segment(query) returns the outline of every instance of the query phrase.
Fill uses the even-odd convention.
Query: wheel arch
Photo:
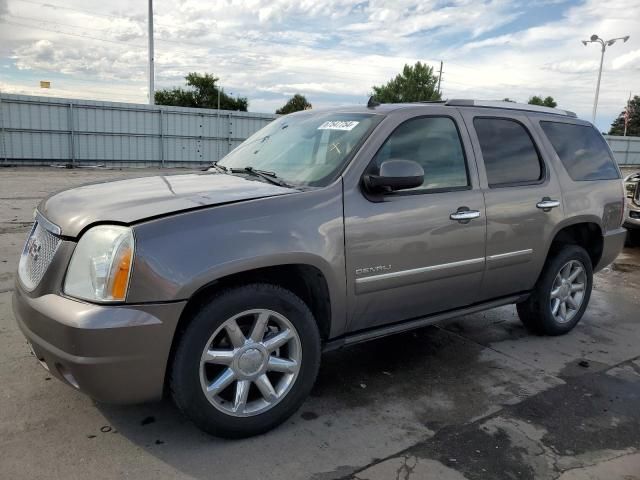
[[[601,223],[601,219],[595,216],[586,216],[577,218],[571,219],[558,225],[547,248],[547,258],[555,251],[565,245],[578,245],[586,250],[591,260],[594,271],[599,263],[603,253],[604,239]]]
[[[172,364],[176,349],[184,330],[198,310],[220,291],[253,283],[265,283],[277,285],[289,290],[306,303],[315,318],[322,341],[326,341],[331,335],[332,323],[335,315],[332,306],[332,295],[328,281],[323,271],[316,266],[306,263],[290,263],[265,266],[237,271],[214,279],[206,283],[192,293],[183,310],[176,326],[171,345],[165,378],[165,390],[167,385],[167,375]]]

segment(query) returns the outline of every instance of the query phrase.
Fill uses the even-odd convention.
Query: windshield
[[[319,113],[306,112],[284,117],[278,118],[252,136],[217,163],[227,168],[240,169],[247,167],[266,172],[272,172],[284,181],[295,185],[324,186],[330,183],[341,170],[352,154],[381,117],[373,114],[343,113]]]

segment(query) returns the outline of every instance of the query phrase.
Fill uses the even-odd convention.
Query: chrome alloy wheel
[[[585,290],[587,286],[587,275],[583,264],[577,260],[571,260],[564,265],[559,271],[553,283],[550,295],[550,304],[551,312],[556,321],[560,323],[565,323],[571,321],[580,309],[585,295]]]
[[[254,309],[242,312],[226,320],[213,334],[206,343],[200,362],[200,378],[201,386],[206,397],[213,406],[224,413],[232,416],[245,417],[260,414],[272,408],[285,397],[293,385],[298,375],[302,358],[301,341],[295,328],[288,319],[275,311],[264,309]]]

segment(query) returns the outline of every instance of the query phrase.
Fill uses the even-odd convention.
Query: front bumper
[[[632,203],[630,199],[628,199],[627,206],[625,210],[625,214],[624,227],[631,229],[640,229],[640,207],[639,207]]]
[[[159,304],[103,306],[85,303],[53,294],[30,298],[17,283],[13,296],[13,310],[18,324],[31,346],[37,358],[59,379],[99,401],[118,404],[138,403],[160,399],[163,393],[165,374],[172,341],[176,326],[186,302]]]

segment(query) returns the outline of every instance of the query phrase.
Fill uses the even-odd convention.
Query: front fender
[[[127,302],[164,302],[186,300],[203,287],[226,276],[259,268],[290,264],[310,265],[318,269],[324,276],[329,290],[333,321],[344,322],[346,298],[343,215],[342,210],[342,185],[338,182],[327,188],[215,207],[179,214],[142,223],[135,226],[136,251]]]

